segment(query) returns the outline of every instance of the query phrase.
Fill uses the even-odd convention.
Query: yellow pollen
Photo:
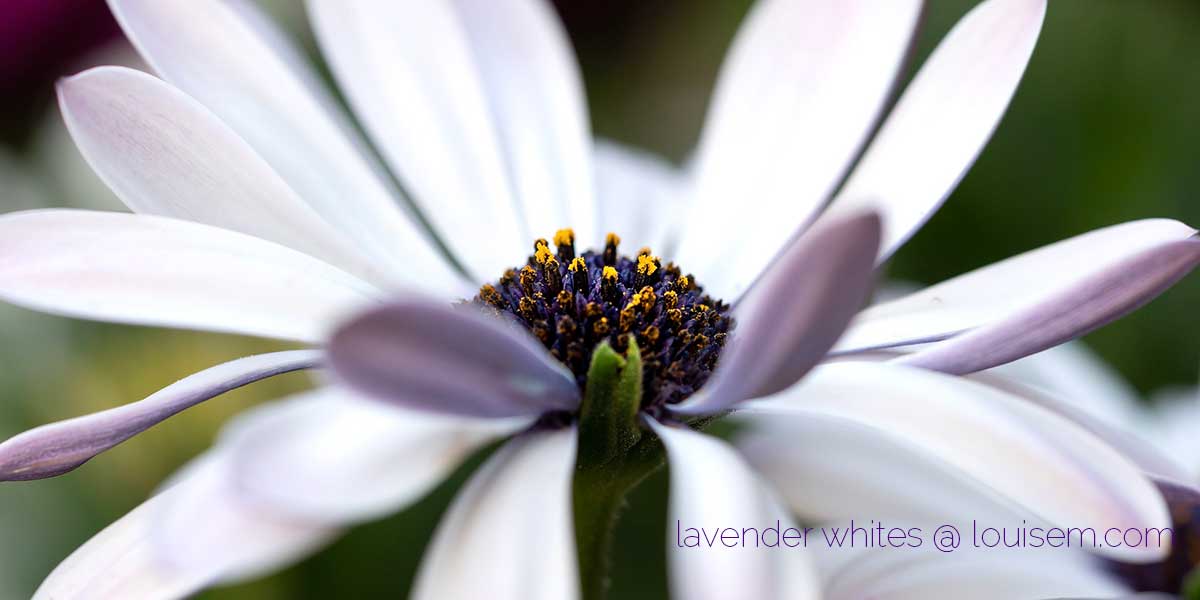
[[[586,263],[582,257],[575,257],[571,262],[568,267],[569,271],[573,273],[581,271],[585,271],[587,268]]]
[[[676,281],[677,286],[681,289],[685,291],[691,289],[691,282],[689,277],[685,275],[678,278]]]
[[[606,236],[606,245],[611,246],[617,246],[621,243],[621,238],[614,233],[608,233]]]
[[[637,255],[639,258],[643,256],[648,256],[652,254],[652,250],[648,247],[643,247],[638,251]]]
[[[658,269],[655,258],[650,256],[649,254],[638,255],[638,260],[637,271],[639,274],[649,276],[654,274]]]
[[[568,246],[573,244],[575,239],[575,235],[572,228],[565,228],[557,231],[554,236],[554,242],[556,246]]]
[[[538,264],[545,264],[549,259],[553,258],[553,254],[549,249],[548,245],[544,243],[539,243],[536,248],[535,259]]]
[[[602,277],[603,279],[615,281],[618,277],[618,273],[616,269],[609,266],[605,266],[602,270]]]

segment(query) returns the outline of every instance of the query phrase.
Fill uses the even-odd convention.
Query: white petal
[[[471,479],[444,516],[422,562],[412,596],[416,600],[568,600],[579,596],[578,572],[572,512],[572,478],[575,464],[576,434],[574,428],[552,432],[530,433],[506,443]]]
[[[186,491],[172,488],[152,498],[94,536],[56,567],[33,595],[36,600],[91,598],[98,600],[123,600],[131,598],[183,598],[210,583],[211,574],[180,569],[169,563],[158,553],[152,537],[154,516],[159,507]]]
[[[1009,549],[993,550],[969,548],[965,545],[952,552],[943,553],[931,548],[870,550],[856,553],[850,560],[837,560],[836,566],[822,566],[823,591],[827,600],[859,600],[863,598],[886,598],[890,600],[959,600],[963,598],[986,600],[1010,600],[1014,598],[1105,598],[1122,597],[1130,591],[1097,562],[1081,552],[1064,549]],[[846,553],[846,549],[825,550],[825,554]]]
[[[203,574],[210,583],[229,583],[256,578],[297,561],[323,546],[337,535],[336,523],[304,519],[281,513],[271,505],[259,503],[237,488],[233,472],[236,467],[230,454],[215,450],[195,460],[176,475],[163,495],[167,499],[157,503],[148,518],[154,552],[175,569],[190,573]]]
[[[536,237],[549,237],[558,228],[573,227],[581,247],[590,247],[596,219],[590,159],[591,137],[583,84],[570,44],[551,2],[544,0],[455,0],[454,4],[468,38],[508,162],[514,188],[525,217],[526,231]]]
[[[680,249],[680,261],[703,274],[717,264],[727,265],[726,277],[709,277],[704,283],[714,297],[732,298],[745,289],[789,240],[826,201],[869,135],[896,79],[910,45],[923,3],[917,0],[766,0],[758,2],[740,31],[723,68],[699,150],[696,171],[697,205],[690,211],[691,221]]]
[[[1019,522],[1021,514],[1009,501],[938,460],[895,438],[882,434],[875,428],[838,416],[763,408],[738,417],[748,426],[737,435],[735,445],[759,473],[777,489],[792,511],[807,522],[845,524],[850,520],[874,519],[901,525],[928,522],[981,520],[988,523]]]
[[[523,421],[472,420],[440,417],[396,408],[360,398],[341,388],[326,388],[247,412],[229,424],[219,443],[233,455],[235,485],[247,495],[295,516],[339,522],[367,520],[393,512],[422,497],[481,445],[527,424]]]
[[[796,387],[766,402],[775,410],[791,410],[801,414],[814,413],[854,420],[951,467],[1025,509],[1034,517],[1062,527],[1094,527],[1100,532],[1112,527],[1168,527],[1170,522],[1164,502],[1153,485],[1134,464],[1094,436],[1061,417],[1013,395],[974,382],[919,369],[876,363],[844,362],[818,368]],[[1122,560],[1145,562],[1161,558],[1166,548],[1104,548],[1097,551]]]
[[[989,0],[976,7],[955,26],[921,68],[896,105],[827,212],[832,215],[877,206],[884,216],[885,234],[880,256],[886,259],[933,214],[966,173],[997,126],[1016,89],[1034,49],[1046,9],[1046,0]]]
[[[402,210],[360,150],[343,116],[331,108],[337,104],[319,89],[316,78],[296,57],[299,51],[279,52],[285,36],[276,31],[267,32],[270,23],[263,17],[247,18],[255,9],[244,0],[197,2],[190,0],[109,0],[110,6],[126,34],[160,76],[200,102],[238,133],[317,213],[401,277],[422,281],[428,291],[444,291],[462,283],[421,230]]]
[[[298,252],[253,237],[213,227],[154,216],[71,210],[42,210],[0,216],[0,297],[13,303],[48,312],[97,320],[228,332],[308,342],[321,342],[324,333],[353,310],[370,305],[376,292],[362,281]]]
[[[671,571],[672,597],[681,600],[722,600],[732,598],[752,598],[766,600],[789,600],[819,597],[816,576],[805,552],[800,548],[779,547],[765,548],[738,544],[730,548],[718,542],[714,546],[686,547],[686,530],[704,528],[710,537],[713,531],[731,528],[740,532],[745,528],[777,528],[782,531],[795,526],[751,469],[734,450],[720,440],[694,431],[651,423],[666,447],[670,466],[671,488],[668,522],[668,555]]]
[[[96,171],[133,212],[179,218],[238,231],[294,248],[364,277],[380,280],[362,254],[300,199],[254,151],[204,107],[170,85],[139,71],[118,67],[101,67],[59,82],[59,97],[65,120],[79,148]]]
[[[610,232],[618,234],[627,248],[650,247],[658,256],[669,257],[676,245],[686,210],[685,179],[683,172],[665,160],[648,152],[607,141],[597,141],[593,152],[598,211],[597,240]]]
[[[278,559],[290,558],[328,540],[331,531],[322,527],[283,522],[268,512],[234,513],[227,496],[211,494],[216,457],[209,456],[187,468],[177,484],[167,488],[103,530],[75,551],[48,576],[33,598],[49,600],[71,598],[117,599],[138,598],[183,598],[210,584],[253,575]],[[221,556],[204,564],[175,562],[173,553],[165,551],[176,542],[192,542],[169,537],[173,535],[200,536],[219,533],[230,534],[231,545],[221,548]],[[204,512],[184,530],[163,530],[164,517],[181,504],[203,506]]]
[[[1094,416],[1084,405],[1087,398],[1075,399],[1030,386],[1019,380],[1015,380],[995,373],[984,372],[968,376],[974,380],[1018,396],[1063,417],[1096,436],[1140,467],[1146,474],[1157,480],[1164,480],[1184,485],[1194,485],[1197,479],[1192,476],[1186,457],[1178,455],[1162,447],[1159,436],[1142,430],[1138,427],[1140,414],[1131,416],[1128,420],[1116,422]]]
[[[467,36],[454,7],[448,2],[377,2],[369,0],[312,0],[309,5],[315,31],[335,74],[372,137],[448,247],[476,277],[493,277],[527,254],[532,238],[524,229],[503,160],[501,141],[490,116],[487,93],[473,60]]]
[[[834,351],[844,352],[924,341],[938,340],[996,321],[1039,303],[1142,252],[1192,237],[1196,233],[1193,228],[1170,219],[1148,219],[1110,226],[1042,247],[953,278],[899,299],[873,306],[859,314]]]
[[[1200,483],[1200,436],[1196,435],[1200,428],[1200,394],[1194,386],[1180,389],[1167,389],[1154,394],[1151,400],[1151,409],[1143,414],[1135,421],[1137,430],[1144,438],[1157,446],[1160,450],[1180,463],[1191,476],[1185,483],[1195,484]]]
[[[1112,424],[1129,424],[1140,412],[1141,406],[1139,396],[1132,386],[1082,342],[1077,341],[1061,345],[1006,365],[989,370],[983,374],[998,374],[1048,392]]]

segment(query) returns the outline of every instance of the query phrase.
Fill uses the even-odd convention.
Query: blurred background
[[[1170,217],[1200,225],[1200,1],[1055,0],[1027,75],[996,136],[948,203],[890,264],[889,275],[902,280],[929,284],[1001,258],[1098,227],[1142,217]],[[583,67],[596,134],[682,161],[695,144],[719,63],[751,0],[700,2],[690,0],[557,1]],[[0,5],[0,211],[46,206],[118,208],[119,204],[91,174],[67,139],[52,97],[55,78],[98,64],[138,65],[101,0],[4,0]],[[264,342],[235,337],[74,322],[0,305],[0,439],[37,425],[135,401],[196,370],[272,346]],[[249,405],[305,387],[304,375],[267,381],[188,411],[65,477],[34,483],[0,484],[0,598],[25,598],[55,565],[88,537],[144,500],[171,471],[209,445],[221,422]],[[206,592],[202,598],[397,597],[408,589],[420,552],[465,470],[418,505],[390,519],[356,529],[327,551],[283,573],[257,582]],[[1087,343],[1147,397],[1164,388],[1194,385],[1200,370],[1199,276],[1194,275],[1141,311],[1085,339]],[[637,492],[618,534],[614,598],[664,598],[665,479],[661,474]],[[916,59],[920,61],[974,1],[931,0]],[[316,57],[300,0],[261,0],[262,4]]]

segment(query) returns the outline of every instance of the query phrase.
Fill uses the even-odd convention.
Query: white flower
[[[413,211],[403,209],[389,180],[299,54],[242,1],[110,0],[125,31],[163,80],[119,67],[93,69],[60,84],[60,104],[74,139],[95,170],[136,214],[44,210],[0,217],[0,297],[41,310],[87,318],[238,333],[323,345],[341,383],[247,414],[164,491],[84,545],[47,579],[42,597],[179,596],[205,585],[253,576],[314,550],[346,525],[393,511],[420,496],[475,447],[518,431],[472,480],[446,516],[422,568],[417,597],[563,598],[579,592],[570,498],[581,393],[565,369],[529,334],[448,306],[522,261],[533,237],[570,226],[558,249],[598,247],[604,231],[628,232],[625,242],[677,249],[670,258],[696,273],[710,295],[735,302],[709,304],[663,262],[646,257],[689,310],[739,321],[716,371],[689,352],[680,367],[700,391],[656,397],[637,416],[664,442],[671,464],[673,518],[702,526],[753,526],[790,518],[737,451],[680,424],[743,408],[871,458],[901,445],[1049,522],[1154,525],[1167,520],[1161,498],[1132,463],[1071,422],[1012,395],[949,376],[993,367],[1076,337],[1133,309],[1191,270],[1200,257],[1194,229],[1170,220],[1128,222],[1042,248],[854,315],[875,269],[936,210],[974,159],[1001,117],[1033,50],[1045,10],[1044,0],[988,0],[969,14],[941,43],[871,138],[907,53],[922,4],[916,1],[762,0],[744,26],[726,63],[692,173],[679,175],[607,145],[593,152],[578,74],[552,11],[540,0],[310,1],[311,21],[335,76],[384,161],[409,193]],[[0,472],[9,480],[59,475],[182,409],[254,380],[325,363],[324,348],[248,357],[198,373],[138,403],[28,432],[0,445]],[[679,598],[802,597],[816,593],[803,553],[673,551],[673,585]],[[634,282],[654,271],[628,259],[610,276],[596,253],[583,268],[592,299],[615,311],[640,291]],[[935,341],[890,363],[826,364],[800,386],[790,386],[826,357],[853,316],[834,358]],[[536,272],[538,290],[562,286],[563,268]],[[491,303],[498,313],[523,311],[513,294]],[[642,299],[662,318],[665,287]],[[681,176],[689,196],[650,204],[640,198],[670,198]],[[623,197],[593,199],[594,187]]]

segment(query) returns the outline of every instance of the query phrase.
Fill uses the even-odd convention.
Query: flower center
[[[1171,552],[1163,561],[1147,564],[1109,563],[1110,570],[1134,590],[1138,592],[1164,592],[1179,596],[1185,599],[1200,598],[1200,496],[1189,490],[1167,483],[1159,483],[1159,488],[1168,504],[1172,519],[1171,532],[1163,535],[1161,539],[1172,543]],[[1145,544],[1159,543],[1159,535],[1155,533]]]
[[[702,386],[712,372],[734,322],[725,303],[705,295],[693,277],[672,263],[663,264],[648,248],[642,248],[634,258],[618,254],[619,236],[609,233],[603,250],[576,254],[573,231],[565,228],[554,235],[555,253],[545,239],[535,240],[533,253],[522,267],[507,270],[495,284],[484,284],[472,302],[516,321],[531,332],[554,356],[572,371],[581,390],[586,390],[588,368],[596,345],[606,340],[619,352],[625,352],[631,339],[635,340],[643,360],[642,410],[656,410],[665,405],[682,401]]]

